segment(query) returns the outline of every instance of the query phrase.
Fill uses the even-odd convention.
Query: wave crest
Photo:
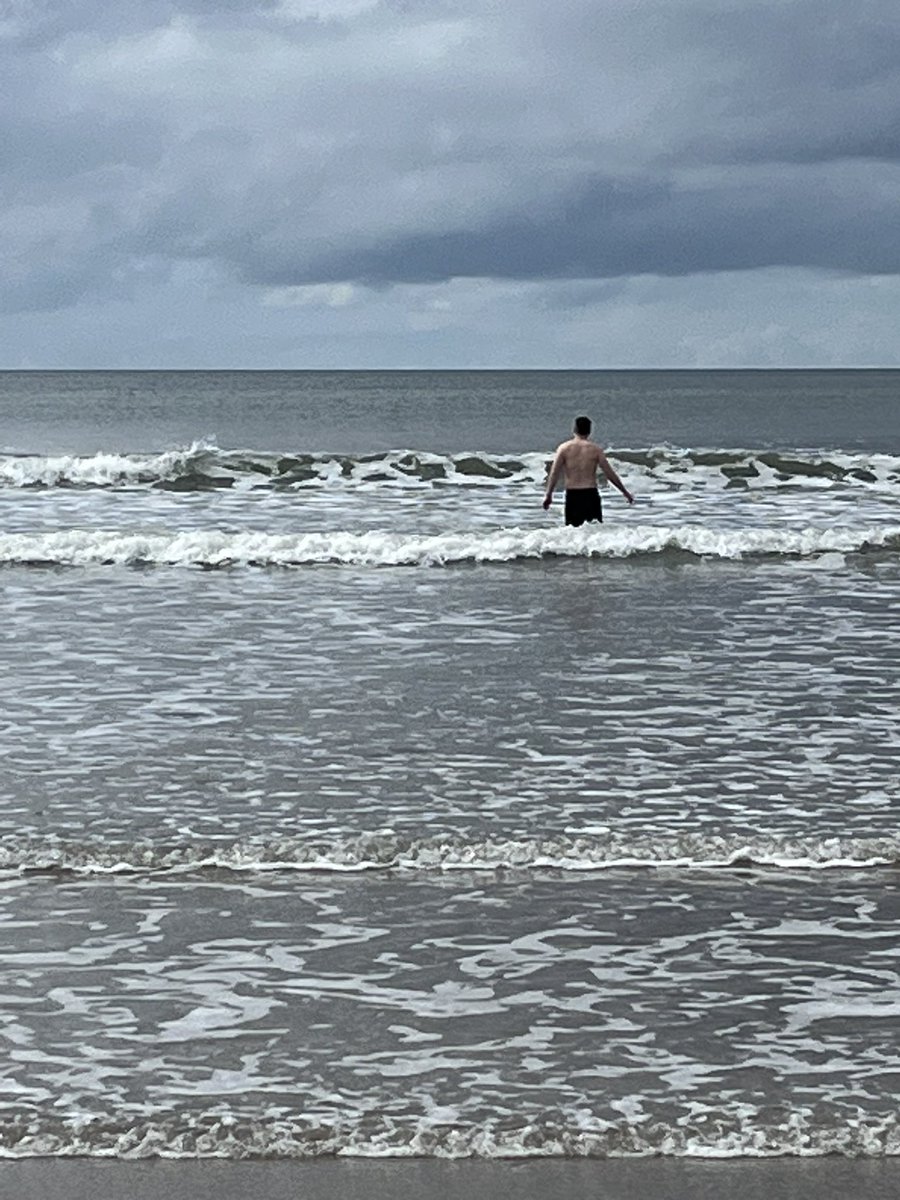
[[[0,455],[0,488],[156,488],[179,491],[240,487],[288,490],[320,487],[375,487],[426,488],[455,485],[483,487],[521,485],[538,488],[545,478],[551,455],[541,452],[501,455],[478,451],[450,454],[410,450],[398,450],[358,455],[221,449],[213,443],[197,442],[188,447],[154,454],[102,452],[86,455]],[[734,488],[874,486],[900,492],[900,457],[882,454],[822,453],[657,447],[609,450],[610,458],[631,476],[643,477],[643,486],[671,489],[705,487]]]
[[[458,563],[496,563],[552,557],[618,559],[677,555],[720,560],[767,557],[809,558],[834,553],[892,552],[900,548],[900,525],[833,529],[808,526],[804,528],[713,529],[701,526],[635,525],[628,527],[526,529],[514,527],[482,532],[473,531],[419,536],[378,530],[360,533],[345,531],[286,534],[197,530],[174,533],[137,533],[74,529],[32,534],[0,534],[0,565],[73,566],[106,565],[157,565],[216,568],[233,566],[294,567],[331,564],[376,567],[416,565],[443,566]]]

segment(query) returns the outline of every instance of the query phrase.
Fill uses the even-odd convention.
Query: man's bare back
[[[565,475],[566,489],[579,489],[595,487],[597,483],[597,474],[603,455],[599,446],[588,438],[574,437],[558,447],[556,454]]]
[[[630,504],[634,502],[634,497],[622,483],[600,446],[590,439],[590,421],[586,418],[577,418],[575,436],[558,446],[548,480],[543,505],[545,510],[550,507],[554,490],[564,472],[567,500],[571,499],[570,493],[596,492],[598,469],[619,490]],[[589,505],[583,520],[602,520],[599,498],[597,495],[596,506]],[[580,524],[581,520],[569,521],[567,503],[567,523]]]

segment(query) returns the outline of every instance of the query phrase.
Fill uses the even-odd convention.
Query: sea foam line
[[[549,450],[500,455],[483,451],[440,453],[432,451],[396,450],[359,455],[224,449],[212,443],[198,441],[189,446],[156,453],[103,451],[82,455],[0,454],[0,488],[114,488],[159,487],[187,491],[238,485],[282,490],[311,487],[425,487],[455,485],[487,487],[517,485],[540,487],[553,453]],[[750,488],[872,486],[894,492],[900,491],[900,457],[890,454],[732,449],[692,449],[664,446],[644,449],[610,449],[610,457],[627,475],[641,477],[642,488],[721,487]]]
[[[125,1115],[68,1120],[44,1116],[0,1121],[0,1158],[93,1156],[111,1158],[310,1158],[340,1155],[350,1157],[531,1158],[690,1156],[711,1158],[839,1155],[875,1157],[900,1154],[900,1128],[894,1112],[818,1123],[797,1111],[778,1124],[758,1123],[709,1106],[700,1119],[685,1118],[676,1125],[657,1121],[608,1121],[581,1111],[576,1116],[535,1114],[511,1120],[467,1124],[426,1119],[365,1117],[329,1122],[298,1117],[246,1118],[220,1113],[130,1119]]]
[[[691,525],[670,526],[640,525],[574,529],[557,526],[545,529],[503,528],[487,532],[473,531],[419,536],[378,530],[361,533],[345,531],[280,534],[194,530],[176,533],[130,533],[113,531],[68,529],[44,533],[0,534],[0,565],[156,565],[218,567],[236,566],[283,567],[335,564],[367,566],[442,566],[454,563],[484,563],[559,557],[634,558],[676,553],[711,559],[732,560],[764,556],[807,558],[832,552],[845,553],[900,550],[900,526],[717,529]]]
[[[84,874],[177,872],[181,873],[210,870],[335,872],[402,871],[418,872],[528,870],[600,871],[617,868],[730,869],[756,868],[806,870],[839,868],[860,869],[900,863],[900,837],[858,838],[775,836],[748,838],[687,833],[663,838],[566,834],[527,838],[500,837],[471,840],[461,836],[404,837],[389,830],[339,838],[279,837],[222,842],[194,841],[175,845],[149,842],[87,843],[7,838],[0,846],[0,870],[12,872],[43,871]]]

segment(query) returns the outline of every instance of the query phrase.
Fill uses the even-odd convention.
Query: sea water
[[[515,1155],[899,1153],[900,989],[896,948],[900,720],[900,372],[130,373],[13,373],[0,376],[0,577],[4,671],[0,674],[1,1154]],[[583,411],[637,502],[604,488],[605,523],[572,530],[540,505],[549,457]]]

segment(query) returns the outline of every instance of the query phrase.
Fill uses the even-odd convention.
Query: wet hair
[[[591,433],[592,424],[590,418],[583,416],[579,416],[575,418],[574,427],[576,433],[582,436],[587,436]]]

